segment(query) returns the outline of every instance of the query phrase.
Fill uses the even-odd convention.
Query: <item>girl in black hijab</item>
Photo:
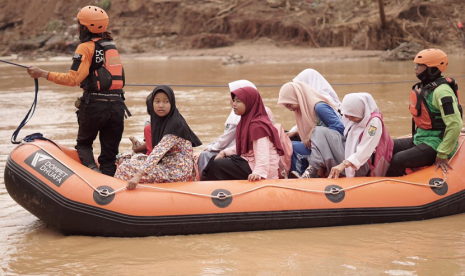
[[[185,120],[176,107],[174,92],[170,87],[162,85],[155,88],[148,98],[147,103],[147,109],[151,117],[151,138],[153,149],[149,156],[140,155],[136,155],[132,158],[123,162],[118,168],[115,177],[128,181],[127,188],[134,189],[138,183],[158,183],[179,182],[188,181],[195,177],[193,148],[202,144],[194,132],[190,129]]]

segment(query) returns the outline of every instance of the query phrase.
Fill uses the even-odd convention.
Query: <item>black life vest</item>
[[[443,84],[448,84],[453,91],[457,99],[458,110],[459,110],[462,117],[462,112],[463,114],[457,82],[452,78],[441,78],[437,80],[428,84],[420,89],[418,88],[421,83],[418,83],[413,86],[410,96],[409,105],[409,109],[413,117],[412,120],[412,135],[415,131],[415,125],[423,129],[428,130],[444,130],[446,126],[442,118],[441,113],[437,112],[432,112],[429,108],[426,99],[430,93],[431,93],[439,86]]]
[[[124,70],[120,60],[120,56],[113,41],[104,40],[99,38],[94,38],[95,48],[91,66],[90,65],[89,74],[80,85],[84,90],[85,92],[103,94],[111,94],[120,95],[124,94],[123,88],[125,84],[125,79]]]

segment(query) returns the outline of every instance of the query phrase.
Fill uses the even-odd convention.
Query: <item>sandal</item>
[[[319,178],[318,171],[318,169],[312,166],[309,166],[302,175],[301,178]]]

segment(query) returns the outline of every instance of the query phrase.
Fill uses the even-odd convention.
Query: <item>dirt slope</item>
[[[335,47],[350,47],[360,50],[383,50],[392,49],[404,42],[414,41],[425,47],[441,47],[450,52],[463,51],[461,32],[456,26],[457,21],[465,21],[463,0],[383,0],[387,19],[387,28],[381,29],[378,0],[211,0],[102,0],[98,1],[80,0],[67,1],[63,0],[1,0],[0,5],[0,56],[16,53],[23,55],[39,57],[72,52],[77,40],[77,22],[75,17],[80,8],[86,5],[97,3],[106,9],[110,17],[110,29],[118,42],[120,51],[124,53],[150,53],[162,50],[178,50],[211,48],[229,46],[246,41],[251,44],[264,38],[278,47],[297,46],[306,48]]]

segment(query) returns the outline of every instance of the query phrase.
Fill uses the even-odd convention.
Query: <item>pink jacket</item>
[[[270,141],[268,137],[264,137],[257,140],[253,141],[253,151],[251,150],[245,154],[240,155],[243,159],[247,160],[253,174],[257,174],[264,179],[275,179],[279,178],[278,173],[279,156],[274,145]],[[225,155],[228,156],[236,154],[236,147],[234,146],[224,150]]]

